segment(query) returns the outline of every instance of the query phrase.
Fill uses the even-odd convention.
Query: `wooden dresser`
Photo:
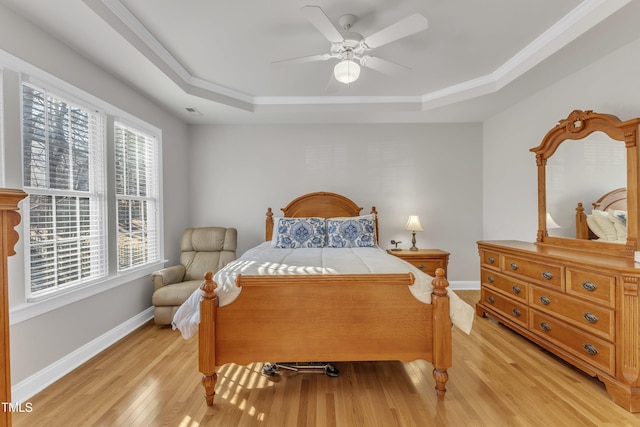
[[[386,250],[390,254],[396,256],[410,263],[429,275],[435,277],[435,270],[438,268],[443,268],[446,273],[448,265],[449,253],[439,249],[420,249],[416,250]]]
[[[640,390],[637,386],[640,375],[640,301],[639,288],[640,270],[631,258],[604,255],[574,249],[516,241],[479,241],[478,246],[481,265],[481,297],[476,306],[476,313],[480,316],[489,315],[589,374],[597,377],[605,383],[608,392],[616,403],[631,411],[640,411]]]
[[[0,189],[0,257],[2,261],[0,297],[0,340],[2,347],[0,354],[0,402],[11,402],[10,356],[8,293],[8,285],[7,258],[15,253],[14,247],[18,240],[18,234],[13,228],[20,223],[20,216],[17,211],[19,201],[26,197],[25,193],[20,190],[14,190]],[[11,426],[11,412],[7,410],[0,410],[0,426]]]

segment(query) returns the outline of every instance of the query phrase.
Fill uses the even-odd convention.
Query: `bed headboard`
[[[605,194],[596,201],[592,203],[593,209],[605,211],[610,209],[627,211],[627,190],[625,186],[611,191]],[[576,209],[576,239],[587,239],[591,240],[597,238],[589,228],[586,219],[587,215],[584,211],[583,203],[578,203],[578,207]]]
[[[597,201],[592,204],[594,209],[606,211],[608,209],[623,210],[627,210],[627,191],[626,187],[622,187],[614,190],[604,195]]]
[[[281,208],[284,217],[294,218],[301,217],[318,217],[323,218],[348,217],[359,216],[363,208],[359,206],[347,197],[335,193],[325,192],[315,192],[306,194],[297,198],[292,201],[285,207]],[[267,241],[271,240],[273,232],[274,221],[272,209],[268,208],[266,215],[266,231],[265,236]],[[370,212],[376,215],[375,225],[376,231],[376,240],[378,235],[378,220],[375,205]]]

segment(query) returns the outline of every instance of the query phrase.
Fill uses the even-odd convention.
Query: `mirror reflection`
[[[617,188],[626,187],[626,148],[623,142],[611,139],[604,132],[595,132],[581,140],[565,140],[547,161],[546,172],[546,187],[547,231],[550,236],[554,236],[572,238],[576,238],[576,208],[579,202],[583,204],[586,214],[591,214],[592,204],[605,194]]]

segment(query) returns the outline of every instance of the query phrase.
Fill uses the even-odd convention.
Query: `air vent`
[[[203,116],[203,114],[198,110],[194,107],[186,107],[186,111],[192,115],[195,116]]]

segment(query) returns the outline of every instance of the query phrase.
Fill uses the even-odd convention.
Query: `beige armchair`
[[[208,271],[216,272],[234,259],[237,243],[237,232],[235,228],[212,227],[204,227],[202,228],[189,228],[184,231],[181,240],[181,246],[180,265],[167,267],[152,273],[151,277],[155,288],[152,298],[152,303],[154,307],[154,322],[159,325],[170,325],[174,315],[180,305],[199,287],[203,280],[204,274]]]

